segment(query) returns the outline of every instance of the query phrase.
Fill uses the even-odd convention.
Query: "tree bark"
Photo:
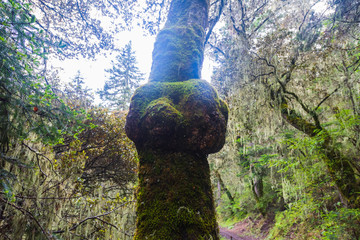
[[[198,155],[191,153],[149,150],[147,151],[139,151],[140,158],[139,181],[137,215],[137,227],[135,239],[218,239],[217,225],[215,216],[210,179],[210,172],[208,163],[205,155]]]
[[[234,205],[235,201],[232,195],[229,190],[228,190],[221,177],[220,173],[216,170],[215,169],[215,174],[219,181],[221,187],[226,194],[229,200],[231,205]]]
[[[227,105],[219,99],[215,90],[205,81],[199,79],[203,58],[205,29],[207,24],[209,0],[172,0],[166,24],[157,37],[154,48],[152,68],[149,83],[137,89],[132,99],[126,123],[126,132],[129,138],[134,141],[140,158],[139,167],[139,186],[137,190],[137,215],[136,230],[134,239],[178,240],[219,239],[207,157],[208,154],[219,151],[224,144],[228,112]]]
[[[208,22],[208,18],[209,0],[172,0],[164,29],[159,32],[154,46],[153,57],[153,61],[150,76],[150,81],[165,82],[185,81],[189,79],[199,79],[201,76],[201,72],[204,50],[205,32]]]

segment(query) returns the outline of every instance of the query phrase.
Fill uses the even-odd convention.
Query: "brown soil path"
[[[220,230],[220,234],[223,238],[224,237],[228,239],[235,240],[255,240],[257,239],[247,236],[243,236],[241,237],[238,235],[225,228],[222,228],[221,226]]]
[[[231,228],[220,227],[220,234],[223,238],[235,240],[264,240],[268,234],[274,222],[274,215],[270,215],[265,218],[261,217],[261,216],[255,219],[249,217],[238,222],[231,226]]]
[[[221,236],[231,240],[258,240],[254,238],[249,236],[240,236],[230,230],[229,229],[220,227],[220,234]]]

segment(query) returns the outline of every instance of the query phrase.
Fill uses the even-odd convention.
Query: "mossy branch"
[[[323,135],[320,147],[324,155],[324,161],[328,169],[330,175],[332,179],[335,183],[341,195],[346,202],[344,204],[355,208],[359,207],[360,203],[360,188],[355,177],[355,173],[351,165],[351,160],[341,154],[332,144],[333,140],[329,133],[323,129],[318,127],[314,124],[309,122],[304,119],[294,110],[289,108],[287,101],[283,98],[281,105],[281,113],[284,119],[294,127],[304,133],[310,137],[315,137],[321,133]]]

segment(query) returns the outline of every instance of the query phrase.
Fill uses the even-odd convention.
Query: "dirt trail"
[[[231,240],[258,240],[254,238],[249,236],[240,236],[228,229],[220,227],[220,234],[221,236]]]
[[[254,220],[250,218],[243,219],[243,220],[236,223],[230,228],[228,228],[220,227],[220,235],[225,238],[235,240],[261,240],[265,239],[266,236],[272,223],[273,216],[265,219],[261,217],[259,218]],[[256,234],[256,236],[254,236],[254,231],[251,230],[256,229],[260,230],[260,233]]]

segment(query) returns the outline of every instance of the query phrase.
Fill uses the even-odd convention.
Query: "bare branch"
[[[54,171],[53,164],[51,160],[43,154],[41,153],[35,149],[34,149],[28,145],[24,142],[22,142],[22,146],[23,145],[29,149],[31,151],[36,154],[37,158],[38,162],[39,161],[38,156],[40,156],[44,158],[51,164],[52,169],[57,175],[56,171]],[[39,167],[42,173],[46,176],[47,176],[41,169],[40,164]]]
[[[270,16],[269,16],[263,20],[262,23],[259,24],[259,27],[258,25],[250,35],[251,36],[261,28],[270,18]]]
[[[94,216],[91,216],[84,219],[79,222],[71,227],[69,230],[69,231],[73,231],[74,230],[78,227],[84,223],[89,220],[93,220],[95,219],[110,225],[111,226],[116,228],[117,230],[118,228],[112,224],[105,221],[99,218],[108,215],[112,213],[118,209],[122,207],[128,203],[132,202],[133,201],[126,202],[117,207],[112,210],[105,213]],[[52,232],[54,234],[63,233],[66,231],[64,230],[57,230]]]
[[[274,73],[272,70],[271,72],[259,74],[257,75],[251,74],[251,78],[252,76],[254,80],[260,77],[273,75]]]
[[[224,5],[225,4],[224,0],[220,0],[219,10],[217,14],[214,19],[210,20],[210,26],[208,32],[206,33],[204,45],[206,45],[214,28],[219,20],[223,11]]]
[[[228,56],[218,47],[217,47],[214,45],[210,43],[209,42],[210,47],[214,48],[214,49],[220,53],[226,58],[228,58]]]
[[[333,91],[333,92],[329,94],[321,101],[320,102],[316,107],[314,110],[315,111],[320,107],[322,103],[323,103],[333,94],[338,91],[340,87],[339,87],[337,88]]]
[[[266,1],[260,6],[251,14],[252,16],[251,22],[253,22],[258,15],[258,14],[269,2],[270,1]]]
[[[319,0],[317,1],[312,5],[311,6],[305,14],[303,18],[303,20],[300,25],[299,28],[299,30],[300,32],[303,25],[305,22],[307,16],[312,9],[317,3],[321,1],[322,0]]]
[[[0,202],[1,201],[10,206],[11,206],[16,209],[22,212],[23,214],[28,216],[34,221],[46,238],[46,239],[50,240],[51,238],[39,222],[34,216],[32,213],[25,209],[21,207],[9,202],[6,200],[2,198],[0,198]]]
[[[12,164],[19,166],[17,167],[28,168],[34,168],[30,165],[26,164],[22,162],[19,159],[7,156],[4,154],[0,152],[0,158],[1,158],[7,162],[11,163]]]

